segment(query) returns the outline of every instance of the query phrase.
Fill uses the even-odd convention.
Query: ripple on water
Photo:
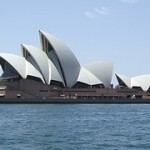
[[[150,116],[150,105],[24,105],[0,105],[0,149],[9,150],[21,150],[36,150],[50,150],[67,150],[65,149],[74,150],[80,149],[85,150],[92,150],[107,149],[113,150],[117,149],[126,150],[130,149],[135,150],[150,149]]]

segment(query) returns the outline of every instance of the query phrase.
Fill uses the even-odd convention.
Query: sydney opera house
[[[103,61],[99,61],[91,62],[85,65],[81,65],[71,50],[60,40],[54,36],[48,33],[43,31],[39,31],[40,38],[41,44],[41,48],[34,47],[36,46],[21,44],[22,52],[22,56],[12,54],[4,53],[0,53],[0,64],[2,68],[3,72],[0,78],[0,97],[13,98],[17,97],[22,98],[38,98],[65,97],[80,98],[90,97],[95,98],[108,97],[108,96],[112,98],[117,97],[122,97],[130,95],[131,91],[137,95],[141,97],[141,91],[148,91],[150,83],[150,75],[146,75],[132,78],[127,77],[123,75],[116,74],[117,79],[120,87],[124,87],[119,89],[112,89],[111,84],[112,75],[113,69],[113,65],[111,62]]]
[[[137,76],[131,78],[127,76],[118,74],[116,74],[116,77],[120,86],[125,87],[123,88],[135,89],[148,92],[150,89],[150,74],[148,74]]]
[[[41,95],[35,91],[43,91],[43,94],[50,89],[68,89],[91,88],[110,88],[110,85],[112,76],[113,66],[111,62],[97,61],[86,64],[81,66],[79,62],[73,53],[64,43],[54,36],[50,34],[43,31],[39,31],[40,38],[41,42],[41,49],[34,46],[22,44],[21,47],[23,56],[13,55],[15,54],[0,53],[0,62],[3,72],[1,76],[0,81],[1,88],[5,86],[6,91],[9,90],[9,93],[18,91],[22,91],[21,95],[26,92],[27,93],[32,92],[32,95]]]

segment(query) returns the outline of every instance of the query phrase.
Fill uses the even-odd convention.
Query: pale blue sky
[[[81,64],[84,64],[96,60],[105,60],[112,61],[114,65],[114,73],[124,74],[129,76],[133,76],[150,73],[149,63],[150,65],[150,0],[11,0],[0,0],[0,52],[5,52],[14,53],[20,55],[22,54],[20,44],[31,44],[40,47],[40,43],[38,30],[40,29],[53,34],[66,43],[76,56]],[[115,78],[112,83],[116,83]]]

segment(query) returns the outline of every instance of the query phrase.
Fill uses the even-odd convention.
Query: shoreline
[[[14,98],[0,98],[0,104],[150,104],[150,99],[144,99],[140,98],[134,99],[129,98],[113,99],[106,98],[96,99],[90,99],[92,98],[84,99],[80,98],[80,99],[62,98],[49,98],[45,99],[39,98],[30,99]]]

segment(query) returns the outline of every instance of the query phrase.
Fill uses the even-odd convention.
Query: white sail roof
[[[99,80],[103,82],[103,83],[106,87],[110,87],[110,85],[112,77],[113,66],[111,62],[103,61],[95,61],[84,65],[84,67],[95,75]]]
[[[142,75],[134,77],[133,76],[131,83],[132,81],[132,87],[135,86],[141,87],[144,91],[147,91],[149,89],[150,85],[150,74],[144,74],[146,75]]]
[[[131,78],[124,75],[118,74],[115,75],[128,87],[131,88]]]
[[[92,85],[103,84],[102,81],[101,81],[94,75],[89,71],[83,67],[81,67],[81,68],[78,79],[77,78],[77,82],[86,83],[84,84]]]
[[[128,88],[139,87],[144,91],[147,91],[149,89],[150,85],[150,74],[143,75],[137,76],[130,78],[124,75],[116,74],[116,75]]]
[[[28,75],[31,76],[38,78],[40,78],[43,82],[44,84],[44,80],[42,76],[37,69],[35,69],[33,65],[27,61],[26,62],[25,58],[22,57],[17,55],[4,53],[0,53],[0,57],[10,64],[18,73],[23,79],[26,79]]]
[[[80,65],[77,59],[70,49],[62,42],[58,39],[52,35],[43,31],[40,31],[40,34],[43,51],[45,51],[49,57],[56,67],[59,72],[62,76],[67,87],[71,87],[76,83],[79,73],[80,69]],[[51,49],[48,48],[51,47]],[[44,36],[44,40],[43,38]]]
[[[110,87],[111,80],[112,76],[112,72],[113,66],[111,62],[102,61],[98,61],[92,62],[81,67],[77,59],[71,50],[61,41],[54,36],[46,32],[42,31],[40,31],[40,37],[42,46],[42,50],[36,47],[31,45],[27,45],[23,44],[22,47],[23,53],[23,57],[11,54],[6,54],[2,53],[0,54],[0,58],[2,58],[0,62],[3,67],[6,71],[3,74],[4,77],[9,76],[9,77],[17,75],[18,76],[19,75],[24,79],[25,79],[29,76],[33,76],[34,77],[39,78],[46,84],[51,84],[51,80],[52,81],[56,81],[60,82],[65,86],[63,87],[68,87],[70,88],[74,86],[77,82],[81,82],[89,85],[93,85],[102,84],[106,87]],[[3,66],[6,65],[5,67]]]
[[[28,60],[29,59],[27,58],[31,56],[33,60],[31,60],[31,64],[33,62],[34,67],[38,69],[41,73],[47,84],[50,84],[50,81],[53,80],[58,81],[63,83],[63,81],[56,68],[53,63],[47,56],[44,52],[36,47],[31,45],[27,45],[23,44],[22,46],[23,52],[24,57]],[[28,56],[28,52],[31,55],[29,56]],[[34,63],[33,61],[34,59]]]

